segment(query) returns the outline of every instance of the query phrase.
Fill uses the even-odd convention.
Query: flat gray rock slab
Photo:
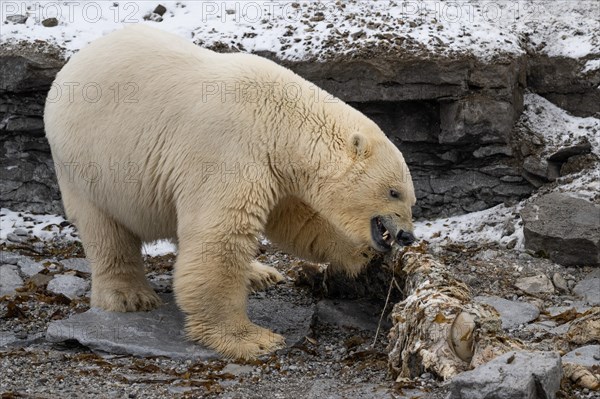
[[[600,265],[600,206],[583,199],[575,198],[563,193],[551,193],[537,198],[523,208],[521,215],[524,225],[525,248],[535,252],[545,253],[549,258],[558,263],[566,266],[581,265]]]
[[[491,306],[497,310],[500,315],[502,326],[505,329],[516,327],[522,324],[528,323],[538,318],[540,313],[537,307],[529,303],[520,302],[507,300],[503,298],[492,296],[479,296],[474,298],[475,302],[486,304]]]
[[[553,284],[549,278],[543,274],[529,277],[524,277],[519,279],[515,282],[515,286],[524,292],[530,295],[535,296],[543,295],[548,294],[552,294],[555,292]]]
[[[473,370],[461,374],[452,379],[449,399],[554,399],[559,388],[562,375],[561,359],[558,353],[552,352],[509,352]]]
[[[574,350],[566,354],[562,357],[562,361],[565,363],[569,362],[587,367],[591,367],[595,366],[600,367],[600,345],[588,345]]]
[[[569,306],[560,306],[550,307],[546,308],[546,310],[552,318],[553,317],[570,310],[575,309],[579,313],[583,313],[592,308],[584,302],[580,301],[576,301]]]
[[[109,312],[94,308],[65,320],[51,322],[46,333],[46,339],[51,342],[63,342],[69,340],[75,340],[91,349],[116,354],[126,354],[143,357],[162,356],[178,359],[190,359],[197,360],[210,359],[220,357],[217,353],[198,344],[187,340],[184,334],[184,314],[177,308],[173,295],[161,295],[164,305],[150,312],[131,312],[127,313]],[[249,314],[252,321],[283,335],[289,346],[301,341],[310,331],[310,325],[314,312],[314,306],[301,306],[276,298],[251,298],[249,304]]]

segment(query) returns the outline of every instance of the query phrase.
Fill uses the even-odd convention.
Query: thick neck
[[[269,168],[278,181],[284,195],[296,196],[308,202],[315,202],[330,176],[343,174],[343,170],[349,168],[349,160],[346,149],[348,132],[343,130],[350,125],[349,120],[352,116],[352,109],[316,86],[286,70],[281,76],[271,77],[277,84],[263,84],[269,87],[251,109],[255,116],[251,119],[263,121],[264,133],[260,135],[264,142],[256,144],[255,152],[267,162]]]

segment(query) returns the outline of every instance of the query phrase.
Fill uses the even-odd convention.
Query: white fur
[[[179,306],[186,314],[188,335],[231,357],[251,358],[283,346],[283,338],[250,322],[246,314],[247,292],[281,280],[281,275],[252,260],[257,247],[257,236],[261,232],[294,254],[331,263],[353,275],[371,256],[370,218],[377,214],[394,214],[400,228],[412,230],[410,207],[415,201],[411,177],[399,151],[370,119],[286,69],[260,57],[246,54],[219,54],[198,47],[181,38],[147,27],[134,25],[101,38],[74,55],[58,75],[45,109],[46,133],[52,149],[66,212],[79,228],[92,268],[92,304],[108,310],[125,311],[152,309],[160,303],[145,279],[140,254],[141,242],[165,238],[178,240],[179,253],[175,268],[174,289]],[[390,187],[401,191],[402,199],[394,201],[387,197]],[[222,89],[232,89],[241,88],[237,98]],[[78,83],[71,98],[68,94],[73,82]],[[103,96],[94,96],[99,86]],[[261,92],[255,99],[246,96]]]

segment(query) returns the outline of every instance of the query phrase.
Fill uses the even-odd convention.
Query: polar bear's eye
[[[391,189],[390,188],[389,194],[391,198],[398,199],[400,198],[400,194],[397,190]]]

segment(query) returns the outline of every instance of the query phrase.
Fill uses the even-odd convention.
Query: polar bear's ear
[[[359,133],[354,133],[350,136],[348,146],[349,146],[349,150],[353,157],[358,160],[366,158],[370,155],[370,146],[366,137]]]

